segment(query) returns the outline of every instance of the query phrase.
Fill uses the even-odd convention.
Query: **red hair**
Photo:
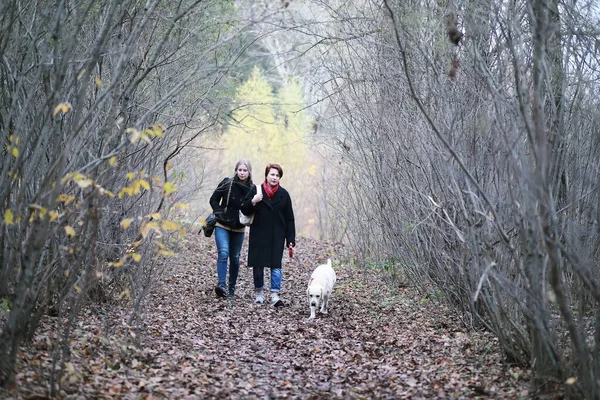
[[[281,178],[283,177],[283,171],[282,167],[278,164],[274,163],[270,163],[266,166],[265,171],[265,179],[269,173],[271,169],[275,169],[278,171],[280,179]]]

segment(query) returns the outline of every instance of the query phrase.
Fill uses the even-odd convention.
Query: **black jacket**
[[[256,186],[253,186],[242,203],[241,209],[244,214],[249,215],[254,212],[254,220],[250,227],[248,257],[248,267],[262,267],[281,268],[283,252],[289,243],[295,243],[295,222],[292,202],[288,192],[280,186],[273,198],[269,199],[261,185],[260,187],[263,193],[263,200],[254,206],[251,201],[256,193]]]
[[[234,229],[240,229],[245,227],[239,221],[239,212],[242,201],[250,190],[252,183],[247,180],[247,182],[242,182],[236,177],[232,178],[226,178],[221,181],[210,198],[209,202],[211,207],[217,218],[217,222]],[[227,198],[230,186],[231,183],[231,192],[229,196],[229,201],[227,204]],[[224,208],[227,208],[226,213]]]

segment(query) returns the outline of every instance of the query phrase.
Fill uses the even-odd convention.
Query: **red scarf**
[[[278,183],[274,188],[273,186],[272,190],[266,181],[264,181],[262,186],[269,198],[270,199],[272,199],[274,195],[277,191],[279,187]]]

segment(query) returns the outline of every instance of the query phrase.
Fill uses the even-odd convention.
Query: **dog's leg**
[[[321,312],[323,314],[328,314],[328,310],[327,309],[328,305],[329,295],[324,295],[322,300],[320,313]]]
[[[313,305],[310,306],[310,311],[311,313],[309,317],[309,319],[314,319],[316,316],[316,307]]]

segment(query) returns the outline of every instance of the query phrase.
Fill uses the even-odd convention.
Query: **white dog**
[[[309,298],[310,312],[311,313],[309,319],[314,319],[316,315],[316,309],[320,304],[320,313],[327,314],[328,303],[333,290],[334,285],[336,281],[336,275],[330,259],[328,259],[327,264],[319,265],[312,273],[308,284],[307,293]]]

